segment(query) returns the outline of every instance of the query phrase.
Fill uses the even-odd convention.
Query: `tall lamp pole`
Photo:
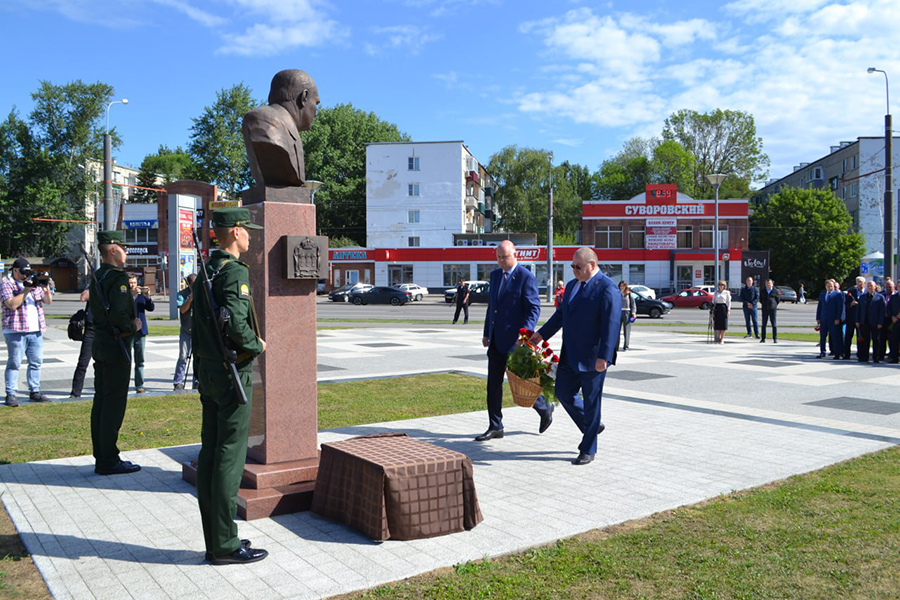
[[[547,253],[547,267],[548,271],[547,282],[547,303],[553,302],[553,294],[554,290],[553,281],[553,221],[553,199],[552,176],[552,164],[553,154],[551,151],[548,156],[550,169],[548,178],[549,182],[548,205],[548,230]]]
[[[711,174],[706,176],[709,183],[715,188],[715,220],[713,236],[714,238],[715,268],[714,267],[715,277],[714,286],[717,286],[720,279],[719,268],[719,188],[727,176],[724,174]]]
[[[894,276],[894,209],[892,175],[893,158],[892,151],[892,120],[889,103],[889,83],[887,73],[883,70],[872,67],[868,67],[868,73],[880,72],[884,75],[886,86],[885,142],[885,180],[884,203],[884,277],[890,277]],[[897,230],[900,231],[900,225]]]
[[[112,183],[112,169],[111,146],[111,140],[109,132],[109,113],[110,107],[114,104],[129,104],[127,98],[122,100],[109,102],[107,108],[106,131],[104,137],[104,165],[103,169],[104,179],[104,213],[103,226],[105,230],[115,229],[116,223],[115,209],[113,200]]]

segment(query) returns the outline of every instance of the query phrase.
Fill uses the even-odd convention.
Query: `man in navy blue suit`
[[[884,359],[883,348],[880,348],[879,341],[884,320],[885,308],[884,296],[876,292],[876,285],[874,281],[869,281],[866,285],[866,293],[859,295],[857,299],[858,303],[857,310],[857,354],[859,362],[868,362],[871,347],[874,364]]]
[[[842,294],[836,290],[834,280],[828,278],[825,282],[825,290],[820,294],[816,317],[817,323],[820,327],[820,353],[817,358],[823,358],[825,354],[825,343],[827,338],[831,353],[837,361],[842,357],[843,343],[841,332],[841,324],[845,317],[845,307]]]
[[[531,337],[532,344],[551,337],[562,327],[563,340],[554,393],[583,434],[578,456],[573,462],[576,466],[591,463],[596,453],[598,435],[604,429],[601,420],[601,404],[602,390],[608,366],[614,364],[621,310],[621,294],[614,283],[600,271],[596,253],[591,248],[583,247],[575,252],[572,265],[576,279],[567,284],[562,302],[548,322]]]
[[[503,437],[502,408],[503,381],[508,357],[515,347],[521,328],[533,330],[540,314],[540,301],[535,277],[530,270],[518,266],[513,242],[507,240],[500,243],[496,252],[499,267],[491,272],[489,298],[484,327],[483,345],[487,348],[488,364],[487,401],[489,429],[474,439],[480,442]],[[552,423],[553,404],[547,403],[543,396],[539,396],[533,407],[540,416],[539,433],[543,433]]]

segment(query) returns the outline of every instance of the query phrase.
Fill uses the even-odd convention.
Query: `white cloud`
[[[378,38],[378,42],[369,42],[364,45],[364,49],[368,55],[378,55],[390,50],[403,49],[413,54],[417,54],[425,44],[440,40],[444,35],[435,33],[429,33],[427,27],[421,27],[413,25],[396,25],[371,28],[372,33]]]
[[[184,14],[193,20],[207,27],[214,27],[226,24],[226,19],[197,8],[182,0],[152,0],[157,4],[169,7]]]
[[[296,47],[312,47],[341,41],[349,35],[349,29],[324,15],[325,11],[330,6],[321,0],[228,0],[233,5],[247,12],[248,16],[255,16],[262,20],[249,26],[240,34],[229,33],[224,35],[225,42],[216,52],[220,54],[234,54],[246,56],[269,56],[279,54]]]
[[[647,17],[628,14],[600,15],[587,8],[574,9],[557,18],[523,24],[519,30],[544,43],[547,73],[536,67],[538,77],[552,80],[545,90],[515,96],[520,111],[538,117],[618,129],[614,135],[658,135],[665,118],[674,111],[685,108],[703,112],[719,108],[746,111],[753,115],[772,162],[772,176],[785,175],[793,164],[822,156],[839,140],[879,134],[885,105],[883,76],[866,75],[866,67],[875,66],[900,76],[900,60],[893,49],[895,32],[900,29],[900,12],[894,0],[858,0],[851,2],[816,0],[746,0],[724,7],[726,18],[718,21],[694,20],[652,22]],[[581,77],[577,82],[559,76],[567,68]]]

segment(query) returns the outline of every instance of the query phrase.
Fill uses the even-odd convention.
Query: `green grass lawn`
[[[900,450],[896,447],[763,488],[735,494],[604,530],[596,530],[544,547],[498,559],[467,563],[352,596],[379,598],[793,598],[896,598],[900,584]],[[323,429],[484,409],[485,380],[455,373],[319,385],[319,429]],[[0,425],[0,463],[19,462],[89,454],[89,402],[26,406],[4,412]],[[123,451],[199,442],[200,412],[197,394],[130,399],[119,443]],[[48,593],[4,510],[0,515],[0,598],[46,598]],[[553,517],[553,507],[539,507],[547,519]]]

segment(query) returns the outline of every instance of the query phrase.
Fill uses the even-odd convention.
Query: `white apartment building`
[[[830,189],[838,198],[842,199],[853,219],[854,229],[865,235],[866,254],[884,250],[884,194],[885,142],[884,137],[860,137],[855,141],[843,141],[832,147],[827,155],[808,163],[804,162],[794,167],[793,172],[781,178],[768,181],[754,199],[758,202],[764,202],[770,197],[785,188],[791,187],[795,188]],[[896,171],[900,158],[900,137],[893,137],[893,164]],[[896,175],[894,181],[894,200],[898,201]],[[895,215],[900,217],[900,213],[895,206]]]
[[[454,246],[454,234],[481,234],[491,231],[492,185],[484,169],[461,141],[440,142],[366,143],[366,160],[367,248],[407,248],[411,247],[442,248]]]

